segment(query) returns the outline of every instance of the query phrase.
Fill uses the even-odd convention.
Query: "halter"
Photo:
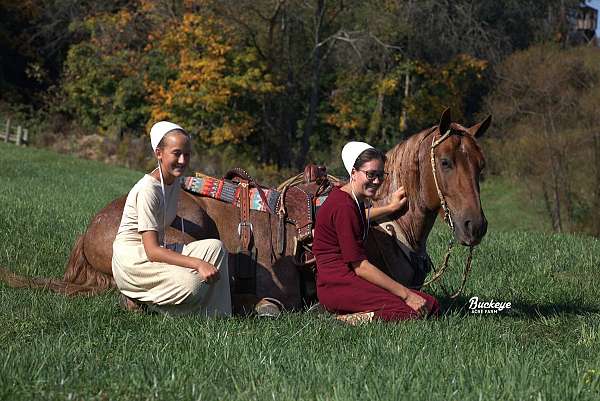
[[[437,271],[433,265],[431,266],[434,272],[433,277],[424,283],[423,286],[429,285],[439,279],[445,272],[448,266],[449,258],[455,242],[454,239],[454,226],[447,203],[438,183],[434,149],[453,134],[450,128],[437,140],[435,140],[435,133],[433,136],[432,143],[430,149],[430,157],[433,177],[439,199],[444,212],[444,220],[449,227],[453,234],[449,242],[447,251],[441,266]],[[461,293],[463,289],[472,266],[472,257],[474,246],[469,246],[469,252],[461,284],[458,290],[452,295],[450,295],[442,284],[441,288],[450,299],[455,299]]]

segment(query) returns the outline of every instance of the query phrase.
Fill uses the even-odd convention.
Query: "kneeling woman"
[[[158,163],[158,168],[141,178],[128,194],[120,226],[113,247],[112,270],[115,281],[129,308],[144,304],[151,309],[171,315],[190,314],[199,314],[211,316],[231,316],[231,299],[230,295],[227,252],[220,240],[212,239],[196,241],[186,245],[165,243],[165,231],[175,219],[180,187],[179,180],[189,162],[191,147],[189,135],[179,126],[165,121],[155,123],[150,132],[152,147]]]
[[[373,312],[375,318],[391,321],[418,318],[438,313],[439,305],[435,298],[425,293],[409,289],[392,279],[368,261],[364,244],[366,240],[369,226],[369,220],[402,209],[407,201],[402,188],[392,195],[393,202],[386,206],[365,211],[365,201],[372,198],[383,181],[384,173],[385,155],[364,142],[351,142],[346,144],[342,152],[342,158],[350,176],[350,181],[342,187],[333,190],[319,210],[315,228],[313,248],[317,266],[317,293],[320,303],[331,312],[342,314],[361,312]]]

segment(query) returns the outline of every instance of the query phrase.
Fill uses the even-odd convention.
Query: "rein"
[[[453,234],[448,244],[448,248],[443,260],[442,264],[437,270],[431,262],[431,267],[434,273],[432,277],[423,284],[423,287],[427,286],[440,279],[447,269],[450,255],[454,245],[454,226],[447,203],[438,183],[434,149],[453,134],[450,128],[437,140],[435,140],[435,133],[432,140],[432,144],[430,148],[430,157],[433,177],[437,193],[444,211],[444,220]],[[451,299],[456,299],[463,290],[468,276],[472,267],[472,258],[474,246],[469,246],[469,253],[463,273],[463,277],[459,288],[454,294],[450,295],[443,285],[440,285],[445,294]]]

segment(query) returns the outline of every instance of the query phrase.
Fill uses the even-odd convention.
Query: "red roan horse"
[[[487,223],[480,202],[479,175],[484,166],[484,157],[475,139],[489,128],[491,117],[469,128],[451,122],[449,109],[442,114],[439,125],[423,131],[398,144],[387,153],[386,170],[389,174],[378,193],[378,203],[385,204],[390,194],[403,185],[409,197],[409,210],[401,216],[389,216],[388,220],[371,228],[367,248],[371,260],[396,280],[410,287],[420,287],[427,272],[426,242],[437,215],[441,210],[441,201],[435,185],[430,158],[431,144],[450,130],[450,134],[435,150],[435,163],[439,188],[447,203],[454,226],[454,238],[463,245],[477,245],[486,233]],[[27,278],[0,269],[0,278],[15,287],[42,287],[69,294],[100,292],[114,286],[111,268],[112,244],[119,225],[126,197],[122,196],[110,203],[93,218],[85,233],[79,237],[71,253],[63,279]],[[256,296],[278,298],[289,309],[302,306],[301,273],[293,261],[295,230],[290,226],[286,231],[286,247],[283,255],[273,260],[272,246],[277,228],[276,218],[266,213],[251,210],[250,217],[254,230],[254,244],[257,249]],[[231,253],[230,264],[239,245],[237,229],[240,213],[238,208],[211,198],[201,197],[183,192],[178,205],[178,215],[184,218],[185,234],[175,227],[167,229],[167,242],[190,242],[197,239],[220,238]]]

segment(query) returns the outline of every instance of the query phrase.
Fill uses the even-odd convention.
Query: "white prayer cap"
[[[176,124],[166,121],[159,121],[153,125],[150,131],[151,142],[152,148],[155,151],[158,145],[164,136],[169,132],[173,130],[180,130],[184,132],[183,128]]]
[[[341,155],[344,165],[349,175],[351,175],[352,169],[357,159],[362,152],[368,149],[372,149],[374,147],[364,142],[351,141],[353,142],[349,142],[343,147]]]

